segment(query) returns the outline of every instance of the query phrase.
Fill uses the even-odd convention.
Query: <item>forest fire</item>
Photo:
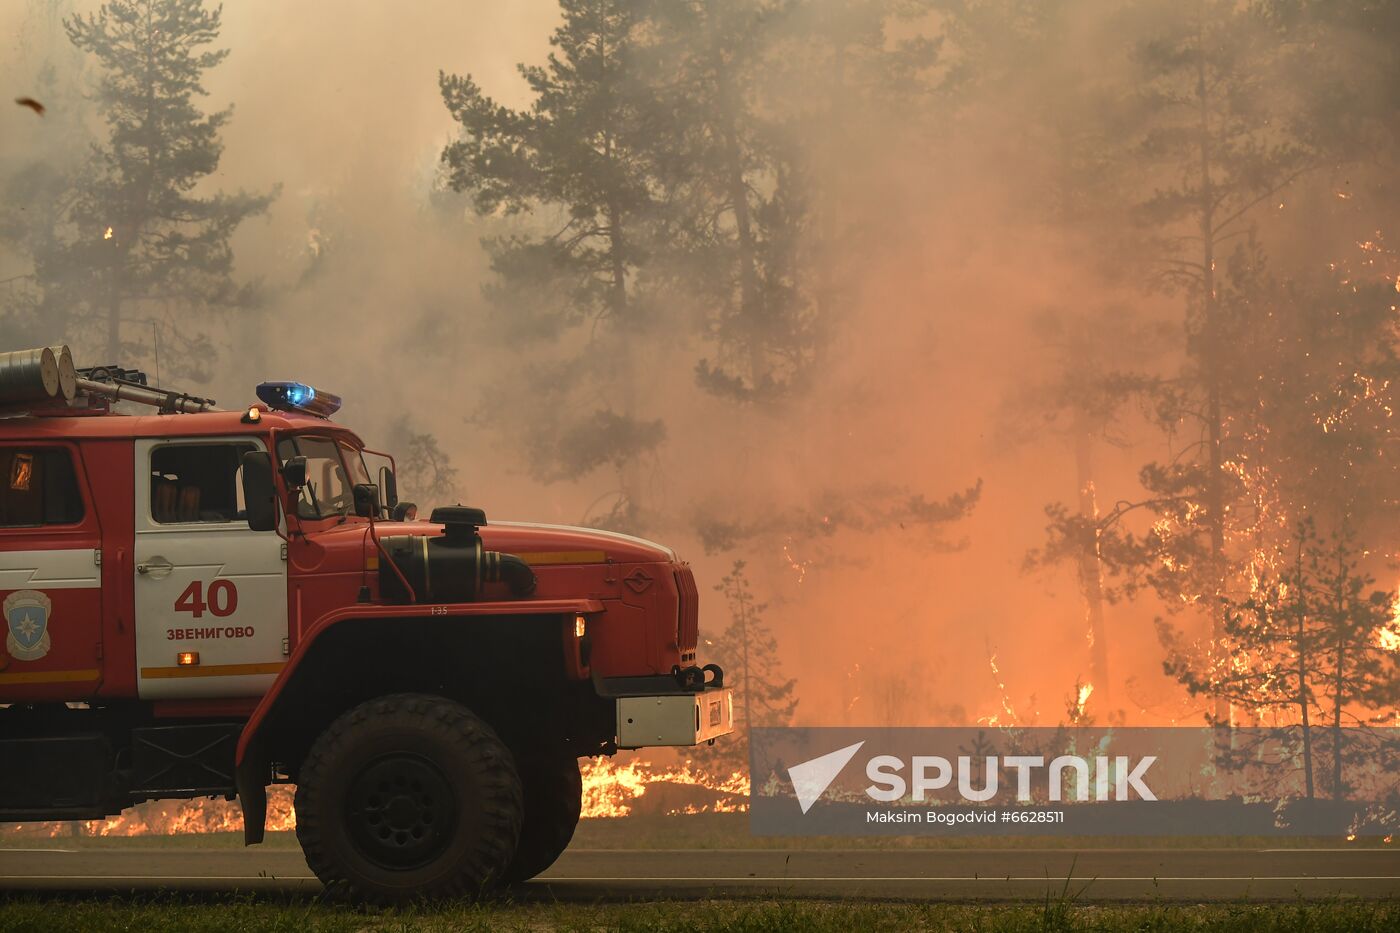
[[[1391,604],[1391,616],[1388,624],[1378,626],[1375,632],[1375,645],[1384,651],[1400,653],[1400,588],[1397,589]]]
[[[695,768],[690,762],[664,767],[639,758],[620,765],[611,759],[599,758],[581,761],[583,787],[582,818],[621,818],[640,811],[664,815],[739,812],[746,811],[750,777],[742,770],[725,777],[715,778]],[[120,815],[103,820],[14,824],[7,831],[17,835],[45,838],[78,837],[120,837],[242,832],[243,822],[237,802],[211,798],[152,802],[130,808]],[[269,788],[267,831],[274,832],[293,831],[297,825],[293,806],[294,786],[280,785]]]
[[[1082,717],[1088,701],[1094,690],[1093,683],[1084,683],[1079,686],[1075,700],[1074,707],[1074,712],[1076,717]]]
[[[130,808],[119,815],[102,820],[61,822],[44,822],[17,824],[7,828],[13,834],[48,838],[73,837],[114,837],[242,832],[243,822],[238,802],[212,798],[154,801]],[[267,831],[272,832],[295,830],[295,817],[292,803],[295,789],[289,785],[278,785],[268,789]]]
[[[583,818],[624,817],[641,810],[666,815],[746,811],[750,785],[749,776],[744,770],[736,770],[727,777],[715,778],[693,767],[690,761],[664,768],[643,760],[636,760],[620,765],[611,759],[599,758],[585,761],[582,768],[583,786]],[[642,803],[642,798],[649,794],[655,802]]]
[[[702,899],[744,922],[753,901],[876,899],[887,917],[940,921],[923,902],[1034,899],[1098,877],[1085,898],[1194,903],[1240,891],[1264,901],[1400,893],[1400,871],[1330,849],[1400,827],[1400,239],[1400,3],[978,3],[736,0],[730,3],[530,0],[513,4],[339,4],[332,22],[313,4],[195,0],[23,0],[7,5],[9,83],[50,105],[0,140],[0,332],[40,354],[71,343],[67,389],[29,392],[0,358],[0,812],[33,818],[0,830],[13,860],[4,888],[57,887],[65,872],[152,870],[162,887],[244,888],[286,856],[334,893],[380,905],[453,895],[545,872],[584,823],[549,886],[588,891],[623,926],[621,901]],[[1060,814],[1064,845],[980,844],[984,826],[934,821],[835,859],[837,817],[865,806],[876,744],[905,745],[912,789],[935,754],[963,757],[1010,802],[1014,757],[1077,758],[1111,786],[1140,732],[1183,736],[1153,819],[1200,813],[1203,843],[1161,845],[1095,805]],[[241,847],[250,780],[268,780],[268,849]],[[813,811],[801,766],[852,749]],[[536,905],[499,901],[468,909],[498,927],[538,920]],[[1117,801],[1074,762],[1057,779],[1092,804]],[[1327,845],[1265,850],[1252,840],[1325,826]],[[771,832],[764,798],[776,798],[802,832]],[[562,925],[600,925],[568,903],[548,910]],[[319,415],[332,390],[346,402],[343,422]],[[225,908],[223,891],[177,909]],[[146,896],[101,905],[139,915]],[[972,844],[924,845],[946,829]]]

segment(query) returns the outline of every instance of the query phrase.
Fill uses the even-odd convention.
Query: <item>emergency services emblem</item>
[[[6,641],[7,652],[16,660],[31,661],[44,657],[50,651],[51,641],[47,629],[52,605],[51,601],[44,593],[30,590],[15,591],[3,601],[3,611],[9,631]]]

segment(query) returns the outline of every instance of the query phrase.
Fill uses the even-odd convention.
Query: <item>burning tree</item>
[[[1100,131],[1086,134],[1068,164],[1097,166],[1095,176],[1077,176],[1100,205],[1074,218],[1098,226],[1116,246],[1103,250],[1121,268],[1139,271],[1145,294],[1183,302],[1181,366],[1166,375],[1109,371],[1094,389],[1140,398],[1149,421],[1167,439],[1167,456],[1142,467],[1141,489],[1095,517],[1087,501],[1052,506],[1049,542],[1033,559],[1074,559],[1092,580],[1091,552],[1105,572],[1105,600],[1153,591],[1173,613],[1196,608],[1211,617],[1212,637],[1178,641],[1204,652],[1191,666],[1204,671],[1227,663],[1226,612],[1256,597],[1262,580],[1279,580],[1294,553],[1293,526],[1303,516],[1356,536],[1359,550],[1393,555],[1397,476],[1390,452],[1397,366],[1393,327],[1396,273],[1376,228],[1393,209],[1394,187],[1364,162],[1391,160],[1396,97],[1375,79],[1394,64],[1382,55],[1349,69],[1327,68],[1378,36],[1394,34],[1395,19],[1364,5],[1236,4],[1210,1],[1198,5],[1141,4],[1127,24],[1142,31],[1142,40],[1128,43],[1135,83],[1127,93],[1110,80],[1095,89]],[[1355,260],[1318,261],[1318,227],[1371,211]],[[1101,204],[1133,203],[1132,215],[1113,219]],[[1228,721],[1224,694],[1201,693],[1218,701],[1209,718]],[[1284,274],[1273,272],[1270,257],[1283,257]]]
[[[1222,650],[1211,656],[1189,649],[1178,630],[1159,619],[1160,634],[1168,653],[1165,669],[1192,693],[1224,699],[1266,721],[1296,727],[1307,797],[1314,798],[1319,749],[1331,757],[1325,785],[1338,800],[1348,792],[1344,766],[1367,752],[1350,746],[1347,733],[1379,724],[1379,711],[1400,698],[1396,685],[1400,667],[1400,635],[1396,632],[1394,598],[1390,592],[1371,588],[1375,581],[1361,566],[1364,556],[1346,527],[1333,538],[1319,535],[1311,518],[1296,525],[1294,560],[1275,578],[1262,581],[1247,600],[1225,600]],[[1248,750],[1234,750],[1231,757],[1236,768],[1248,758]]]
[[[1284,133],[1269,82],[1271,57],[1277,53],[1276,39],[1255,11],[1224,0],[1186,6],[1137,51],[1145,82],[1141,103],[1143,153],[1166,171],[1153,182],[1159,186],[1138,207],[1165,268],[1156,282],[1185,290],[1188,302],[1187,330],[1190,365],[1182,378],[1162,387],[1160,411],[1173,426],[1188,417],[1201,426],[1202,435],[1185,457],[1144,469],[1143,480],[1173,534],[1184,540],[1191,572],[1189,590],[1206,596],[1208,606],[1220,606],[1232,567],[1227,548],[1230,492],[1239,490],[1226,445],[1229,411],[1230,343],[1217,270],[1224,244],[1239,234],[1251,211],[1293,182],[1310,164],[1305,151]],[[1213,612],[1213,632],[1219,637],[1224,619],[1219,609]]]
[[[253,299],[251,287],[234,282],[230,237],[242,222],[265,211],[275,194],[193,195],[193,188],[217,171],[222,149],[219,134],[233,112],[231,108],[208,114],[198,108],[203,73],[219,64],[229,52],[207,48],[219,38],[220,10],[205,10],[202,0],[111,0],[96,13],[67,19],[64,24],[73,45],[96,58],[101,71],[94,99],[109,133],[59,200],[65,209],[59,235],[31,246],[42,314],[57,322],[56,332],[65,332],[67,322],[105,325],[105,358],[115,362],[124,359],[123,323],[134,309],[152,313],[183,326],[167,329],[167,346],[195,370],[214,353],[189,312],[247,307]]]
[[[1073,509],[1057,503],[1046,509],[1058,533],[1049,547],[1033,550],[1024,561],[1027,570],[1064,561],[1073,564],[1085,610],[1090,666],[1089,692],[1107,703],[1111,694],[1106,606],[1113,594],[1105,586],[1100,522],[1101,514],[1095,456],[1100,445],[1124,445],[1121,433],[1124,410],[1154,383],[1152,377],[1119,369],[1127,359],[1143,356],[1138,348],[1157,344],[1168,334],[1165,326],[1139,320],[1132,307],[1109,306],[1079,315],[1057,310],[1040,313],[1033,326],[1052,360],[1047,375],[1013,398],[1006,419],[1010,440],[1028,440],[1024,430],[1027,412],[1039,413],[1047,428],[1063,437],[1074,454],[1078,507]]]
[[[1249,224],[1255,213],[1315,164],[1314,154],[1291,129],[1287,116],[1295,102],[1284,98],[1269,76],[1276,74],[1287,40],[1259,10],[1220,0],[1153,11],[1148,37],[1136,45],[1132,58],[1139,82],[1133,93],[1110,109],[1119,126],[1131,127],[1137,145],[1118,154],[1117,169],[1147,179],[1148,189],[1138,193],[1134,214],[1136,235],[1127,239],[1153,270],[1143,278],[1150,289],[1185,297],[1186,360],[1178,375],[1141,381],[1153,417],[1172,445],[1169,460],[1145,465],[1139,477],[1147,496],[1121,502],[1096,520],[1067,509],[1051,509],[1050,551],[1072,552],[1092,533],[1106,568],[1123,578],[1126,595],[1151,585],[1173,611],[1197,605],[1211,613],[1213,635],[1205,650],[1224,634],[1223,600],[1252,563],[1249,542],[1267,517],[1248,432],[1261,362],[1239,351],[1257,320],[1249,286],[1261,256]],[[1152,525],[1139,535],[1125,531],[1126,516],[1146,511]],[[1221,704],[1213,715],[1226,720],[1229,710]]]

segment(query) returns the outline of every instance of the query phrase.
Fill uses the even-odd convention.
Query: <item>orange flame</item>
[[[688,793],[664,795],[671,805],[663,805],[665,814],[736,812],[746,811],[750,779],[745,771],[736,771],[727,777],[715,778],[696,768],[691,762],[662,768],[641,759],[619,764],[606,757],[581,761],[583,785],[582,818],[626,817],[649,791],[663,785],[689,789]],[[68,822],[38,822],[12,825],[7,831],[20,835],[54,838],[66,836],[128,836],[242,832],[243,822],[238,802],[215,798],[153,801],[129,808],[120,815],[100,820]],[[295,830],[294,786],[277,785],[268,789],[267,831],[282,832]]]
[[[187,800],[152,801],[129,808],[120,815],[100,820],[69,822],[45,822],[17,824],[10,828],[12,832],[53,838],[67,835],[82,836],[115,836],[170,835],[243,831],[243,822],[238,803],[215,798],[200,798]],[[294,788],[289,785],[275,785],[268,790],[267,830],[271,833],[295,829],[293,802]]]
[[[648,792],[660,785],[680,785],[707,792],[700,796],[713,798],[706,802],[687,802],[665,808],[665,814],[746,811],[750,782],[747,772],[737,770],[726,777],[716,778],[696,769],[689,760],[680,765],[660,768],[647,761],[634,760],[622,765],[605,757],[582,762],[583,796],[582,818],[615,818],[629,815]]]
[[[1094,690],[1093,683],[1083,683],[1078,690],[1076,702],[1076,712],[1078,716],[1083,716],[1087,702]]]

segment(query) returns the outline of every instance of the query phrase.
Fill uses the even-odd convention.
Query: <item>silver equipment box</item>
[[[733,696],[731,687],[708,688],[704,692],[656,696],[625,697],[617,699],[617,744],[619,748],[631,749],[656,746],[695,746],[733,732]]]

